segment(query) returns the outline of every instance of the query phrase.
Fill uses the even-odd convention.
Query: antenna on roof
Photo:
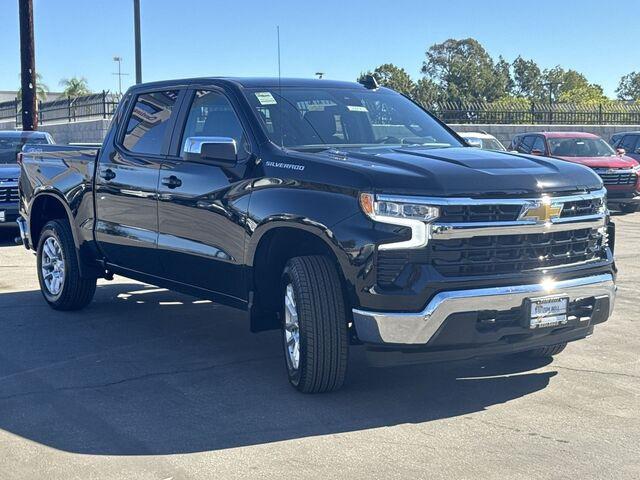
[[[367,74],[359,80],[359,84],[360,83],[368,89],[373,90],[377,90],[380,86],[377,80],[374,75],[368,74]]]
[[[280,29],[278,24],[277,27],[277,50],[278,72],[278,95],[280,98],[280,102],[282,102],[282,96],[281,73],[281,61],[280,38]],[[280,132],[281,148],[284,148],[284,138],[283,140],[284,132],[282,120],[283,120],[282,107],[281,103],[278,107],[278,111],[280,124]]]

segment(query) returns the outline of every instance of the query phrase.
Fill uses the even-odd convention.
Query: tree
[[[36,73],[36,97],[38,101],[45,101],[47,97],[49,90],[48,86],[43,83],[41,74]],[[17,92],[17,99],[21,101],[22,92],[20,87]]]
[[[361,75],[358,81],[361,81],[366,75],[373,75],[381,86],[387,87],[409,96],[412,95],[415,88],[415,83],[404,69],[391,64],[384,64],[375,68],[373,72],[367,72]]]
[[[634,71],[628,74],[627,74],[622,77],[616,90],[616,94],[620,100],[635,101],[640,100],[640,72]]]
[[[71,98],[75,98],[80,96],[87,95],[91,93],[86,78],[82,77],[73,77],[69,79],[62,79],[59,83],[59,85],[64,87],[62,94],[62,96]]]
[[[508,81],[505,76],[504,65],[497,67],[491,57],[478,41],[470,38],[460,40],[449,39],[442,43],[431,46],[426,53],[426,59],[423,63],[422,70],[423,74],[442,88],[446,99],[456,101],[466,101],[473,100],[494,101],[506,95],[508,88]]]
[[[412,99],[424,107],[424,108],[431,109],[435,103],[443,98],[443,92],[440,86],[428,78],[422,78],[416,83],[412,97]]]
[[[584,75],[572,69],[566,70],[559,66],[543,71],[543,98],[558,102],[583,103],[592,103],[603,102],[608,100],[601,86],[596,84],[589,83]]]
[[[542,72],[534,60],[526,60],[519,56],[512,63],[514,87],[513,91],[516,96],[523,97],[532,100],[541,100],[543,93],[543,84]]]

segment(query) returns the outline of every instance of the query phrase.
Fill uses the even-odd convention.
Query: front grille
[[[468,276],[498,274],[509,274],[578,263],[601,258],[602,250],[602,235],[595,229],[580,229],[573,231],[515,235],[493,236],[481,236],[461,239],[441,240],[432,240],[428,246],[431,261],[437,271],[444,276]]]
[[[628,169],[595,169],[596,173],[600,176],[605,185],[634,185],[637,183],[638,177],[637,173]]]
[[[18,201],[19,197],[18,186],[0,186],[0,203],[6,202],[13,203]]]
[[[567,218],[596,215],[602,213],[604,202],[602,198],[596,198],[592,199],[584,199],[565,202],[560,217],[563,218]]]
[[[512,205],[447,205],[440,207],[440,216],[439,221],[447,223],[462,223],[485,222],[490,222],[513,221],[517,220],[522,209],[522,205]]]
[[[602,234],[596,229],[581,229],[571,231],[540,234],[505,235],[497,236],[482,236],[459,239],[443,240],[431,239],[427,247],[420,249],[394,250],[379,250],[377,254],[377,281],[380,286],[388,288],[404,284],[409,281],[417,266],[431,264],[437,272],[446,277],[457,277],[499,274],[514,274],[596,260],[604,258],[603,239]]]

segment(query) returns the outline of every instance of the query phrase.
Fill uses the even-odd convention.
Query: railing
[[[71,122],[81,119],[96,118],[110,118],[114,113],[120,99],[119,95],[109,93],[105,91],[99,93],[73,98],[59,98],[52,101],[38,102],[38,123],[41,124],[64,121]],[[21,116],[20,103],[17,99],[13,101],[0,103],[0,121],[10,119],[15,121],[16,125],[21,125],[22,121]]]
[[[465,103],[453,102],[438,102],[427,107],[445,123],[458,124],[554,124],[577,125],[640,125],[640,103],[622,102],[615,101],[604,103],[572,104],[564,103],[542,103],[523,101],[509,101],[492,103],[476,102]]]
[[[632,102],[612,101],[604,103],[587,103],[579,104],[530,102],[523,99],[489,103],[483,102],[437,102],[425,106],[445,123],[458,124],[554,124],[577,125],[640,125],[640,103]],[[62,98],[46,102],[38,102],[38,120],[42,125],[49,122],[72,121],[88,118],[109,118],[113,115],[120,99],[119,95],[104,92],[75,98]],[[0,103],[0,122],[4,119],[14,119],[17,126],[21,125],[20,102],[16,100]]]

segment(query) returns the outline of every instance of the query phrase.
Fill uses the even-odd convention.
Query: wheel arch
[[[86,264],[82,260],[79,249],[79,242],[73,215],[68,205],[64,200],[62,196],[52,192],[41,192],[35,196],[31,203],[29,210],[29,235],[33,249],[37,251],[37,247],[40,240],[42,230],[49,221],[57,219],[67,220],[69,223],[75,248],[75,255],[77,259],[81,274],[84,276],[95,276],[93,269],[89,269]]]
[[[274,221],[255,232],[250,241],[246,259],[248,267],[248,289],[250,293],[250,303],[249,307],[251,328],[254,332],[279,328],[278,314],[280,303],[281,275],[288,260],[296,256],[315,255],[323,255],[328,257],[336,267],[344,294],[348,291],[343,268],[344,255],[329,229],[323,225],[294,223],[285,221]],[[349,296],[345,295],[345,302],[348,302]]]

